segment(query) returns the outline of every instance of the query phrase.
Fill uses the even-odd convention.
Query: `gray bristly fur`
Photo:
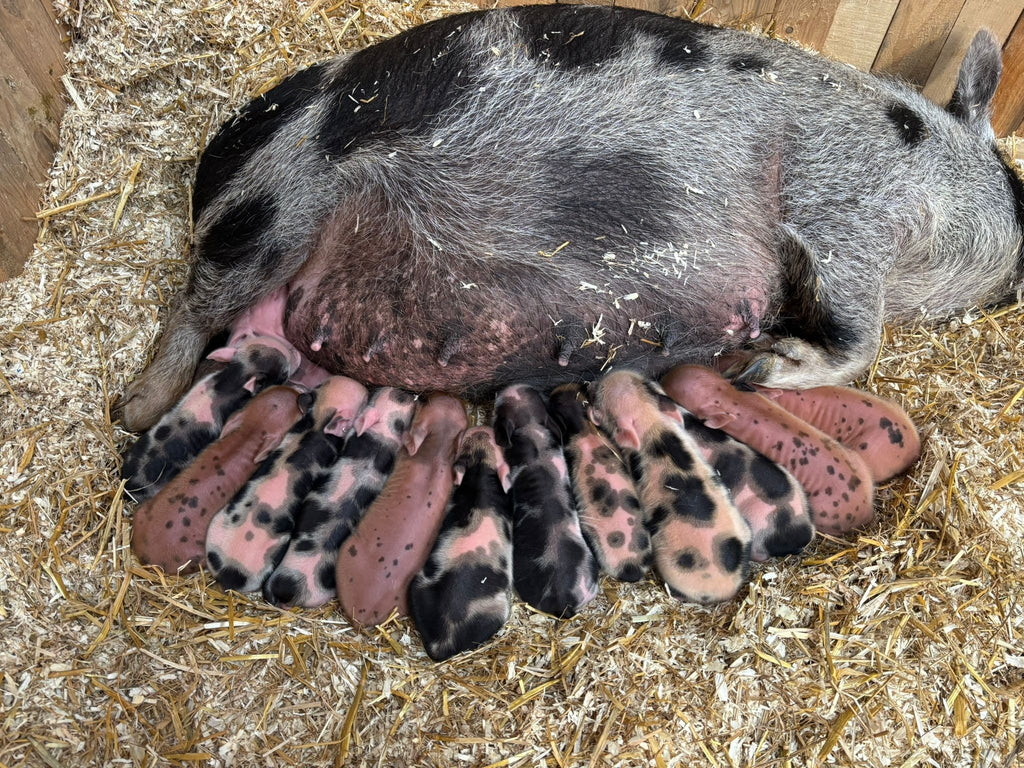
[[[292,279],[315,250],[324,272],[338,271],[333,287],[381,328],[395,321],[389,309],[377,307],[375,287],[398,291],[396,303],[423,305],[414,322],[448,331],[437,357],[445,367],[474,345],[511,351],[515,357],[483,378],[493,389],[519,377],[539,383],[563,374],[590,375],[614,358],[656,374],[679,360],[701,361],[747,344],[751,357],[734,371],[737,378],[784,388],[848,382],[871,361],[885,319],[940,315],[974,303],[1009,299],[1022,281],[1020,188],[993,147],[988,108],[1001,70],[997,47],[988,32],[979,32],[965,59],[949,112],[899,82],[865,74],[779,41],[621,8],[546,6],[495,10],[450,17],[296,76],[252,103],[211,142],[197,178],[196,263],[180,309],[170,320],[154,365],[132,386],[123,411],[126,425],[139,427],[159,413],[196,361],[203,341],[265,292]],[[509,307],[508,322],[477,327],[463,340],[465,318],[481,306]],[[401,290],[374,264],[403,265]],[[379,257],[357,250],[366,244],[392,244]],[[441,383],[465,389],[471,384],[454,373]],[[349,271],[361,275],[359,286],[344,282]]]

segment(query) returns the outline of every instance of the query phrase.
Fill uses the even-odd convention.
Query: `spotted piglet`
[[[383,386],[373,392],[367,405],[357,417],[339,458],[329,469],[327,479],[311,491],[303,501],[284,556],[264,584],[264,597],[277,605],[315,607],[332,600],[336,593],[335,574],[339,547],[351,534],[369,506],[378,496],[392,470],[396,455],[412,420],[416,405],[413,395],[403,390]]]
[[[669,398],[664,398],[663,406],[680,411],[686,433],[693,439],[707,463],[717,472],[739,511],[751,528],[752,540],[750,558],[756,561],[798,553],[809,543],[814,533],[809,506],[804,490],[792,474],[763,455],[720,430],[709,427]]]
[[[494,431],[509,467],[510,490],[513,503],[513,575],[516,592],[531,606],[557,617],[570,618],[597,595],[598,565],[583,537],[577,513],[570,493],[567,468],[560,446],[548,427],[548,416],[543,396],[529,385],[514,385],[501,391],[496,399],[494,413]]]
[[[620,447],[629,453],[640,500],[647,513],[656,569],[675,595],[694,602],[707,603],[732,598],[744,582],[748,570],[751,532],[716,473],[706,464],[692,438],[683,429],[681,416],[673,409],[663,409],[664,391],[656,384],[629,370],[610,372],[593,386],[592,418],[609,433]]]
[[[404,438],[392,472],[381,492],[339,552],[336,573],[337,597],[346,615],[359,625],[372,626],[383,622],[396,607],[402,615],[408,613],[408,587],[427,560],[441,524],[454,483],[453,465],[458,451],[459,439],[467,424],[465,409],[458,399],[442,393],[433,393],[419,410]]]
[[[135,510],[132,532],[132,549],[144,564],[156,564],[169,573],[187,573],[197,570],[204,557],[207,530],[212,518],[242,487],[280,442],[289,429],[303,415],[297,401],[299,394],[293,387],[275,386],[265,390],[228,419],[219,438],[204,449],[196,459],[153,497],[140,504]]]
[[[206,555],[211,572],[225,588],[247,592],[259,590],[284,553],[295,525],[295,517],[306,493],[325,480],[329,468],[336,460],[346,434],[366,401],[367,391],[361,384],[344,376],[333,376],[314,391],[299,396],[306,415],[297,422],[246,485],[213,519],[207,532]]]
[[[299,353],[290,345],[280,339],[251,337],[212,352],[207,358],[227,365],[201,378],[155,426],[140,437],[124,455],[122,473],[126,482],[125,489],[135,500],[142,501],[153,496],[177,475],[207,446],[216,440],[229,416],[240,408],[265,387],[284,383],[300,365]]]
[[[643,515],[633,482],[618,452],[590,421],[586,414],[585,393],[578,384],[567,384],[558,387],[550,393],[548,411],[559,433],[577,505],[581,529],[602,571],[621,581],[638,581],[650,567],[652,555],[650,537],[644,525]]]
[[[716,372],[698,365],[679,365],[661,379],[662,388],[677,402],[709,426],[722,430],[759,451],[791,472],[806,491],[816,529],[831,534],[839,534],[872,521],[874,490],[871,471],[857,451],[851,450],[780,405],[755,392],[739,389]]]
[[[426,651],[432,659],[439,661],[487,642],[507,622],[511,609],[512,560],[512,503],[503,486],[508,481],[508,470],[490,427],[476,427],[465,432],[455,467],[457,485],[449,501],[439,535],[427,562],[409,586],[409,604],[412,617],[423,639]]]

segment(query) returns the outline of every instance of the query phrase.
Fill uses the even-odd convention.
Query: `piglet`
[[[758,561],[798,553],[810,542],[815,532],[805,491],[792,474],[763,455],[720,430],[710,428],[693,415],[666,397],[667,408],[678,409],[686,432],[693,440],[705,460],[717,473],[740,513],[750,526],[752,535],[751,560]]]
[[[513,385],[502,390],[496,399],[494,411],[494,431],[509,467],[510,490],[513,503],[513,578],[516,591],[531,606],[557,617],[566,618],[573,616],[597,594],[598,565],[584,538],[570,491],[567,466],[560,446],[548,427],[548,416],[544,399],[536,389],[527,385]]]
[[[895,403],[851,387],[826,386],[803,390],[786,390],[758,388],[756,391],[818,429],[861,457],[868,468],[875,483],[881,483],[907,470],[920,456],[921,444],[916,428],[907,414]]]
[[[296,388],[276,386],[265,390],[250,401],[246,407],[229,418],[219,439],[210,445],[152,499],[146,501],[136,509],[133,523],[132,548],[142,563],[160,565],[165,571],[187,573],[197,570],[204,557],[207,529],[215,513],[236,494],[279,443],[292,425],[302,416]]]
[[[396,459],[392,474],[356,529],[341,548],[337,561],[336,580],[338,598],[344,612],[353,622],[366,626],[373,626],[385,620],[396,607],[402,615],[408,613],[407,593],[410,582],[426,561],[437,535],[453,485],[453,463],[457,454],[459,437],[467,425],[466,410],[457,398],[434,392],[416,415]]]
[[[335,578],[339,547],[349,536],[379,493],[392,470],[402,439],[410,425],[416,405],[413,395],[403,390],[386,387],[373,391],[367,405],[357,417],[339,458],[329,469],[326,479],[311,490],[301,503],[286,553],[264,584],[264,598],[277,605],[315,607],[332,600],[336,593]]]
[[[258,590],[284,554],[294,527],[296,515],[307,493],[325,480],[329,468],[336,460],[345,436],[366,400],[367,391],[360,383],[343,376],[332,376],[313,392],[300,396],[300,403],[306,406],[306,416],[298,421],[247,484],[212,520],[207,534],[206,555],[211,572],[225,588],[246,592]]]
[[[661,381],[665,390],[674,400],[711,427],[721,429],[791,471],[806,491],[816,528],[831,534],[840,534],[871,521],[873,514],[873,489],[871,473],[858,453],[846,449],[839,443],[779,405],[753,391],[741,391],[717,373],[701,366],[683,365],[673,368]]]
[[[655,566],[674,594],[690,601],[708,603],[732,598],[743,584],[748,570],[751,531],[715,472],[705,463],[696,444],[683,428],[677,409],[663,407],[668,398],[658,385],[633,371],[623,370],[607,374],[593,386],[592,418],[613,437],[618,446],[629,453],[637,491],[648,516]]]
[[[437,661],[484,644],[505,624],[511,612],[512,555],[512,505],[504,486],[508,480],[508,469],[490,427],[475,427],[464,434],[455,467],[457,485],[449,501],[438,538],[429,557],[409,587],[409,606],[413,620],[422,637],[428,656]]]
[[[621,581],[636,581],[642,578],[651,563],[652,554],[650,541],[632,479],[618,452],[589,420],[586,413],[585,393],[578,384],[566,384],[554,389],[549,397],[548,411],[560,437],[576,501],[582,533],[595,556],[602,571]]]
[[[227,365],[202,377],[156,425],[140,437],[124,455],[122,473],[126,482],[125,489],[135,500],[141,501],[151,497],[170,481],[219,435],[227,418],[257,393],[266,387],[284,383],[299,368],[300,360],[299,353],[283,339],[250,337],[212,352],[207,358]]]

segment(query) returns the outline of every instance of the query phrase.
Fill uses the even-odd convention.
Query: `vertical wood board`
[[[774,12],[776,23],[773,31],[778,36],[794,40],[821,52],[835,22],[836,16],[843,3],[842,0],[824,0],[812,3],[805,0],[777,0]]]
[[[993,33],[1000,45],[1005,42],[1024,8],[1024,0],[967,0],[942,49],[922,92],[926,97],[941,105],[947,104],[955,86],[961,62],[976,32],[982,28],[986,28]]]
[[[899,4],[899,0],[841,0],[829,34],[822,47],[823,53],[865,71],[870,70]]]
[[[32,216],[37,209],[40,197],[39,184],[43,181],[52,162],[59,134],[59,122],[64,110],[63,94],[59,79],[64,70],[64,52],[60,32],[50,7],[44,0],[4,0],[0,5],[0,149],[0,281],[19,273],[32,248],[39,227]]]
[[[902,0],[898,6],[873,63],[872,70],[897,75],[919,86],[924,86],[966,1],[965,0]]]
[[[993,101],[993,127],[998,135],[1005,135],[1015,130],[1020,131],[1018,127],[1024,120],[1024,15],[1022,13],[1003,49],[1003,75]]]

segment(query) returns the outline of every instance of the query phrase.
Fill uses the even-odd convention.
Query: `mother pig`
[[[987,113],[1001,72],[999,48],[989,33],[978,33],[966,56],[950,106],[943,110],[901,84],[862,73],[775,40],[619,7],[533,6],[461,14],[427,24],[365,49],[300,71],[244,107],[210,142],[199,165],[193,199],[196,262],[150,367],[132,384],[121,406],[124,425],[137,430],[154,422],[184,390],[207,341],[275,287],[288,286],[281,308],[286,336],[318,364],[370,384],[482,396],[515,381],[544,386],[596,372],[611,359],[658,375],[679,361],[702,362],[743,347],[738,378],[782,389],[847,382],[865,368],[878,349],[882,321],[1012,299],[1021,284],[1024,187],[996,151]]]

